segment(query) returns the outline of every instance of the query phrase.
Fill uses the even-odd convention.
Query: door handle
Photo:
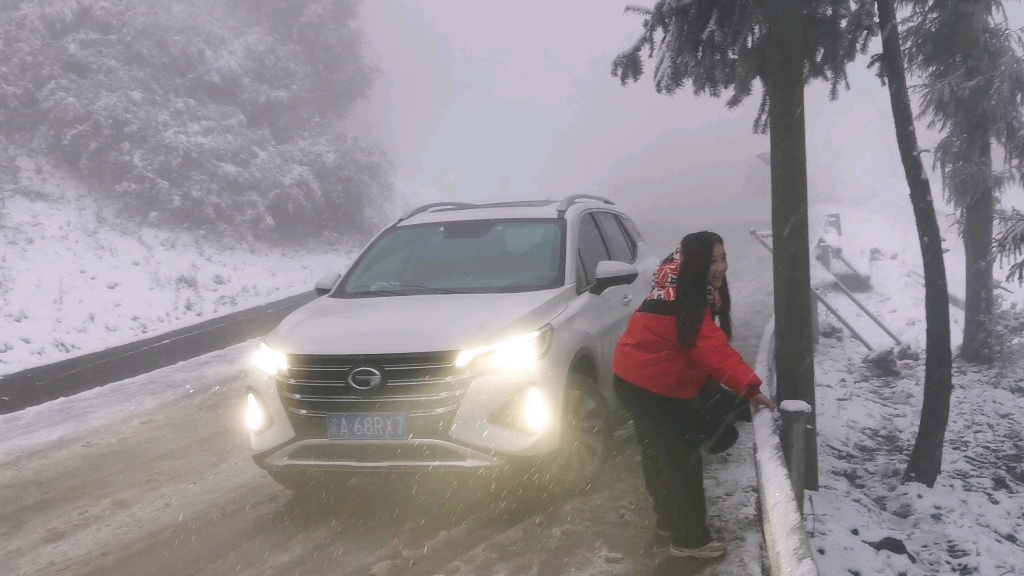
[[[623,297],[622,301],[622,305],[624,306],[629,305],[632,301],[633,300],[632,296],[627,295]]]

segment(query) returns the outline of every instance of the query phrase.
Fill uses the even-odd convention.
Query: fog
[[[712,221],[769,218],[769,172],[757,156],[769,150],[768,136],[751,134],[758,96],[729,111],[722,100],[681,92],[672,96],[656,93],[649,72],[637,83],[622,87],[610,73],[612,58],[638,38],[642,18],[624,13],[622,0],[546,2],[482,3],[465,1],[375,0],[362,6],[368,52],[382,71],[370,99],[356,112],[355,129],[386,147],[395,165],[399,189],[418,192],[417,198],[469,201],[496,199],[558,197],[577,192],[606,194],[637,210],[669,198]],[[808,173],[812,200],[854,195],[860,190],[887,188],[902,194],[906,189],[895,140],[887,91],[868,68],[866,55],[849,68],[851,90],[830,103],[825,83],[813,83],[807,90]],[[761,190],[765,201],[759,205],[729,203],[729,198],[744,191]],[[935,136],[922,133],[923,148]]]
[[[0,498],[0,574],[499,574],[750,574],[763,564],[760,517],[751,491],[765,472],[755,469],[751,426],[740,425],[736,448],[704,459],[710,532],[730,549],[723,560],[700,568],[655,544],[657,523],[640,471],[640,445],[602,407],[610,400],[613,344],[648,293],[655,263],[688,231],[714,229],[726,239],[734,347],[753,365],[773,312],[773,258],[747,231],[771,228],[769,137],[751,133],[761,91],[733,111],[719,98],[656,94],[650,73],[624,88],[610,73],[613,58],[637,40],[643,18],[622,11],[631,0],[557,1],[363,0],[359,24],[368,57],[380,71],[368,97],[353,108],[344,132],[315,112],[317,103],[334,103],[340,115],[359,97],[349,82],[363,73],[353,49],[327,32],[348,30],[347,2],[263,3],[258,19],[249,4],[151,3],[141,13],[136,2],[31,1],[10,4],[0,25],[1,99],[0,165]],[[813,83],[805,92],[811,235],[820,232],[822,210],[842,212],[844,255],[872,275],[860,309],[827,286],[819,296],[837,309],[821,316],[814,361],[821,483],[811,538],[820,573],[1019,573],[1022,534],[1024,369],[1000,361],[994,370],[958,368],[945,445],[946,472],[930,491],[897,483],[919,423],[925,354],[899,361],[900,376],[875,374],[850,334],[858,329],[882,351],[891,340],[859,311],[873,311],[913,353],[924,351],[927,337],[919,246],[885,86],[866,65],[879,43],[849,67],[851,89],[829,102],[827,84]],[[517,280],[488,294],[461,294],[443,283],[388,283],[382,263],[379,295],[313,298],[316,279],[351,268],[360,242],[391,220],[391,175],[403,209],[426,202],[534,199],[589,192],[613,198],[637,222],[653,252],[630,249],[639,278],[593,295],[560,288],[521,292]],[[966,268],[937,174],[932,172],[951,294],[964,294]],[[362,434],[387,438],[358,448],[329,427],[383,415],[424,418],[406,430]],[[1019,287],[999,305],[1004,358],[1019,358],[1024,295]],[[596,474],[585,491],[533,490],[550,462]],[[457,357],[502,358],[505,350],[528,371],[503,373],[484,364],[460,365]],[[393,170],[382,169],[373,147],[350,146],[348,131],[385,149]],[[917,123],[926,168],[938,135]],[[953,350],[963,338],[963,312],[951,310]],[[586,444],[609,458],[603,470],[584,463]],[[920,560],[874,547],[896,541]],[[366,398],[348,387],[372,373]],[[525,486],[500,466],[521,463]],[[79,31],[54,40],[53,21]],[[1013,189],[1002,204],[1024,206],[1024,194]],[[319,471],[340,472],[337,484],[321,484]],[[1010,24],[1024,26],[1024,8],[1015,5]],[[560,449],[532,459],[551,439]],[[337,66],[325,76],[323,49]],[[522,391],[522,424],[512,419]],[[96,174],[124,179],[100,186]],[[566,353],[544,354],[544,342]]]

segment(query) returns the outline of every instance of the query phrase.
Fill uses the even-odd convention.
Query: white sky
[[[401,188],[430,189],[435,199],[466,200],[559,197],[576,192],[597,192],[614,195],[643,189],[642,182],[670,178],[674,192],[682,189],[696,202],[707,196],[727,197],[750,182],[758,154],[769,150],[768,138],[750,134],[758,97],[730,112],[721,100],[694,97],[688,92],[669,97],[655,93],[649,72],[638,84],[622,87],[610,73],[611,60],[638,37],[641,18],[623,13],[624,0],[524,0],[508,4],[465,0],[371,0],[362,7],[370,55],[383,70],[369,102],[356,112],[355,129],[371,135],[391,153]],[[838,102],[827,101],[827,86],[817,82],[807,90],[807,126],[811,197],[850,196],[866,189],[889,188],[901,194],[907,191],[896,146],[887,91],[867,68],[865,56],[850,67],[852,91],[842,93]],[[935,140],[919,126],[923,148]],[[939,179],[932,178],[933,192],[941,196]],[[754,180],[761,187],[767,171]]]

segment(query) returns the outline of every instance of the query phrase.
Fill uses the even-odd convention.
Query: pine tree
[[[805,0],[804,5],[804,45],[806,81],[821,79],[831,83],[831,98],[836,99],[839,86],[847,85],[846,66],[866,51],[873,35],[883,31],[883,53],[872,60],[882,65],[882,75],[887,78],[900,151],[906,173],[922,251],[926,289],[925,311],[927,326],[925,399],[918,439],[904,478],[932,486],[939,472],[952,386],[948,295],[940,232],[927,178],[920,159],[897,24],[895,0]],[[768,30],[764,0],[692,0],[688,2],[659,1],[653,9],[631,7],[626,10],[646,16],[642,38],[615,59],[612,71],[623,83],[639,80],[643,72],[643,51],[655,61],[654,79],[656,91],[671,94],[691,82],[694,94],[720,97],[724,91],[732,90],[726,106],[735,107],[752,94],[755,79],[765,86]],[[754,131],[767,131],[767,94],[763,93]]]
[[[1021,37],[1007,25],[1002,0],[911,0],[904,3],[911,9],[905,30],[905,52],[909,70],[924,81],[917,89],[921,97],[921,115],[928,118],[929,128],[942,130],[943,136],[934,149],[934,160],[942,175],[945,195],[957,211],[966,258],[965,324],[960,357],[969,362],[990,363],[993,359],[993,223],[995,207],[1000,193],[1021,169],[1021,153],[1024,148],[1024,66],[1020,55]],[[1004,169],[993,170],[993,142],[1005,151]]]
[[[654,60],[654,85],[657,92],[671,95],[691,83],[694,95],[718,97],[731,90],[726,105],[732,110],[754,93],[755,81],[764,86],[768,68],[768,14],[764,0],[694,0],[687,2],[660,0],[650,9],[630,5],[625,11],[645,16],[642,35],[634,45],[614,59],[612,73],[624,84],[638,81],[644,73],[644,55]],[[861,0],[806,0],[804,4],[804,30],[805,82],[820,80],[830,83],[830,98],[837,99],[841,87],[849,88],[846,69],[858,56],[867,52],[870,40],[877,34],[871,3]],[[762,92],[754,128],[757,133],[768,133],[768,93]]]
[[[683,2],[661,0],[651,9],[631,7],[626,10],[646,16],[643,35],[632,47],[614,60],[612,72],[624,83],[638,80],[643,72],[643,51],[655,60],[654,81],[657,92],[671,94],[692,82],[694,94],[718,97],[731,89],[726,105],[733,109],[753,93],[755,81],[765,87],[754,126],[755,132],[766,133],[772,120],[778,125],[771,126],[772,180],[772,217],[775,242],[774,271],[777,346],[778,400],[799,399],[814,404],[814,376],[807,210],[806,164],[802,86],[816,78],[831,83],[831,98],[837,98],[840,86],[848,87],[846,66],[866,51],[875,29],[871,6],[850,0],[783,0],[770,5],[752,0],[698,0]],[[807,449],[806,488],[817,489],[817,449],[814,434],[809,434]]]
[[[940,471],[952,389],[949,307],[949,300],[939,226],[926,173],[920,156],[909,93],[894,0],[877,0],[879,25],[882,35],[883,53],[873,61],[881,64],[881,73],[888,85],[898,145],[905,171],[917,227],[923,263],[925,284],[926,358],[923,407],[917,437],[904,476],[904,481],[916,481],[932,487]]]

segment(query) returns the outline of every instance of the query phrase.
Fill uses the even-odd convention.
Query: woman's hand
[[[769,398],[763,394],[760,393],[750,398],[750,404],[755,410],[761,406],[769,408],[772,412],[776,411],[777,407],[775,403]]]

